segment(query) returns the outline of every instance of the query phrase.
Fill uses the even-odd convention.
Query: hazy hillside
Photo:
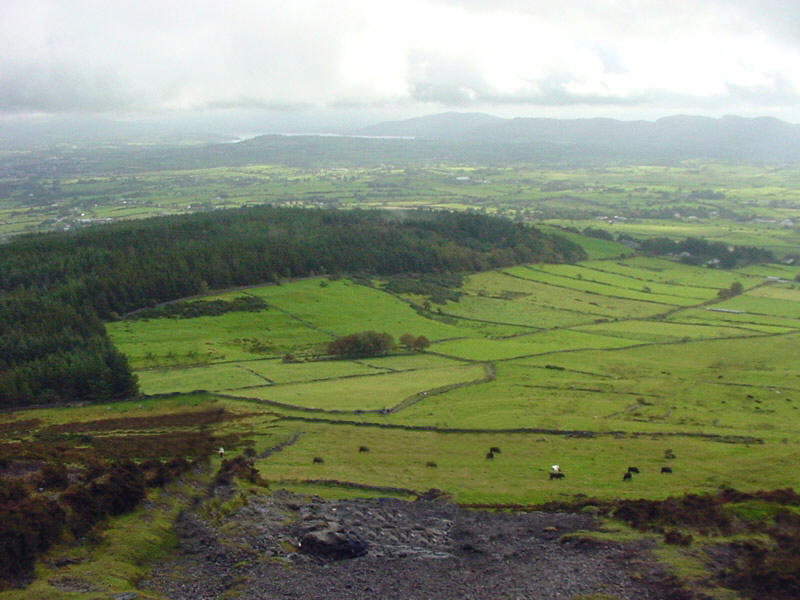
[[[503,123],[505,119],[481,113],[466,113],[448,112],[435,115],[431,115],[399,121],[384,122],[367,127],[358,132],[362,135],[397,136],[444,140],[445,139],[457,139],[469,134],[474,131],[479,131],[485,127],[489,128]]]
[[[121,173],[168,169],[178,170],[259,164],[279,164],[297,167],[335,167],[456,163],[499,165],[533,163],[563,165],[594,165],[612,162],[669,162],[695,158],[743,162],[796,163],[800,157],[800,126],[769,118],[672,116],[654,121],[622,121],[610,119],[503,119],[483,114],[453,112],[401,121],[386,122],[338,136],[302,135],[262,135],[236,143],[165,145],[104,145],[96,143],[81,147],[47,145],[32,151],[8,153],[0,157],[0,178],[50,177],[114,172]]]
[[[718,119],[694,116],[672,116],[653,121],[624,121],[604,118],[580,119],[517,118],[505,119],[472,113],[445,113],[415,119],[378,124],[363,131],[373,135],[409,135],[420,139],[455,142],[544,145],[559,147],[571,155],[603,156],[629,158],[711,158],[784,161],[793,163],[800,155],[800,126],[767,117],[751,118],[728,116]]]

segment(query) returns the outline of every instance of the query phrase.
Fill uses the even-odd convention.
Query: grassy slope
[[[653,497],[710,490],[723,484],[752,489],[794,484],[789,458],[800,442],[793,430],[800,382],[791,367],[798,345],[798,322],[785,317],[796,312],[798,292],[780,283],[756,288],[773,269],[752,267],[741,273],[711,271],[658,259],[633,259],[589,262],[580,266],[517,268],[473,275],[466,280],[461,299],[426,313],[378,290],[343,280],[324,285],[317,279],[249,290],[270,302],[269,310],[251,315],[218,317],[214,330],[196,328],[196,336],[218,343],[208,331],[224,332],[229,342],[261,327],[273,333],[275,348],[301,350],[313,355],[330,336],[369,328],[426,335],[434,342],[427,353],[357,361],[286,364],[257,352],[225,364],[141,371],[143,385],[162,391],[188,389],[192,380],[243,400],[228,399],[258,412],[261,398],[312,410],[267,409],[285,415],[280,427],[302,433],[301,442],[258,464],[268,478],[295,480],[326,478],[378,485],[400,482],[410,488],[443,487],[461,501],[542,501],[580,492],[606,496]],[[664,463],[663,452],[671,447],[678,455],[673,478],[641,477],[636,487],[619,488],[617,468],[636,459],[652,474]],[[160,324],[113,324],[121,348],[149,348],[148,335]],[[543,470],[554,461],[569,469],[569,486],[554,487]],[[716,291],[739,279],[750,291],[738,298],[719,302]],[[495,362],[496,375],[480,383],[481,367],[457,367],[465,361]],[[384,415],[357,412],[391,406],[417,394],[415,400],[398,412]],[[756,306],[760,314],[712,312],[707,307]],[[489,462],[482,456],[489,445],[508,446],[500,460]],[[435,433],[412,429],[432,426],[443,431],[456,429],[487,430],[483,433]],[[425,397],[418,394],[452,382],[466,384]],[[644,285],[670,304],[642,300]],[[363,443],[385,449],[360,456],[352,450]],[[309,421],[317,419],[371,423],[368,427]],[[479,321],[493,325],[491,339],[472,325]],[[576,439],[562,432],[591,431],[594,437]],[[325,465],[311,465],[311,457],[325,454]],[[520,428],[541,433],[500,433]],[[169,358],[161,354],[154,359],[168,366]],[[424,466],[428,459],[439,464],[436,470]],[[580,288],[594,281],[593,294]],[[281,328],[289,315],[294,328]],[[325,412],[334,409],[352,412],[338,415]],[[173,323],[189,329],[190,321]],[[412,304],[423,300],[409,295]]]

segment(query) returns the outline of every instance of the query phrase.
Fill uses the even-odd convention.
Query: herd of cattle
[[[561,470],[560,465],[551,465],[549,475],[549,479],[554,479],[559,480],[565,478],[565,474]],[[640,474],[639,468],[635,466],[629,466],[622,478],[623,481],[631,481],[634,474]],[[492,446],[484,457],[488,460],[493,460],[497,454],[501,454],[501,449],[496,446]],[[670,466],[661,466],[660,474],[671,474],[673,471]],[[665,452],[665,458],[670,459],[676,458],[671,449]],[[312,462],[315,464],[321,464],[325,461],[320,457],[314,457]],[[369,448],[363,445],[358,448],[359,453],[364,453],[369,452]],[[437,467],[437,463],[428,460],[425,467],[433,468]],[[222,456],[223,451],[220,447],[220,455]]]

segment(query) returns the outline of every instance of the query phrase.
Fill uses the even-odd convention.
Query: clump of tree
[[[613,235],[609,232],[603,229],[597,228],[587,227],[583,229],[582,234],[588,237],[592,237],[598,239],[610,241],[614,241]]]
[[[423,335],[415,336],[409,333],[405,333],[399,337],[400,344],[407,349],[411,350],[422,351],[429,347],[431,343],[429,339]]]
[[[649,255],[664,255],[679,256],[681,261],[687,264],[699,265],[710,263],[720,268],[729,269],[753,263],[776,262],[776,258],[771,251],[749,246],[730,246],[722,242],[714,242],[699,238],[690,237],[683,240],[674,240],[669,238],[657,237],[641,241],[640,250]]]
[[[397,294],[414,294],[426,297],[428,301],[438,304],[444,304],[448,301],[457,302],[462,294],[459,290],[463,284],[463,275],[458,273],[438,273],[434,274],[404,275],[392,277],[383,288],[387,291]]]
[[[206,301],[202,300],[173,302],[152,308],[145,308],[127,316],[125,320],[135,320],[159,318],[169,318],[188,319],[206,316],[218,316],[230,312],[257,312],[269,308],[265,300],[255,296],[241,296],[229,301],[221,300],[214,300]]]
[[[370,330],[339,337],[329,343],[327,349],[329,354],[344,358],[362,358],[369,357],[384,356],[390,352],[395,346],[393,337],[389,334],[384,332],[380,333]]]
[[[728,298],[740,295],[744,290],[743,286],[739,281],[734,281],[729,288],[724,288],[719,290],[717,295],[721,298]]]

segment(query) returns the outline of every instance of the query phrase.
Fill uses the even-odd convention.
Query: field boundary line
[[[687,285],[683,286],[677,283],[670,283],[663,281],[652,280],[625,274],[619,273],[615,271],[610,271],[587,265],[586,263],[578,263],[578,265],[586,269],[609,275],[616,275],[647,283],[653,283],[675,287],[689,287],[702,290],[710,290],[719,291],[718,287],[709,286]],[[746,277],[759,277],[747,274],[741,274]]]
[[[410,395],[394,406],[387,410],[390,413],[396,413],[415,404],[420,401],[429,397],[442,394],[456,389],[490,382],[494,380],[496,376],[496,366],[489,361],[488,363],[483,363],[484,377],[470,381],[450,384],[427,390]]]
[[[666,312],[650,317],[652,319],[657,319],[662,320],[674,314],[684,310],[704,308],[731,299],[731,297],[724,298],[720,297],[715,297],[695,305],[685,306],[678,306]],[[772,282],[766,281],[762,281],[762,282],[743,291],[742,294],[768,285]],[[760,315],[763,316],[776,316],[774,315]],[[760,313],[751,313],[755,315]]]
[[[299,322],[309,329],[319,332],[331,337],[335,338],[336,334],[320,327],[302,318],[275,304],[271,303],[260,297],[244,291],[245,295],[258,297],[265,301],[266,306],[284,314]]]
[[[378,372],[370,373],[363,373],[335,376],[297,381],[279,382],[272,382],[268,385],[252,385],[233,388],[226,388],[216,391],[220,393],[231,391],[254,389],[264,387],[280,387],[294,385],[299,385],[311,383],[318,383],[328,381],[332,381],[348,379],[372,377],[400,373],[410,371],[427,370],[420,368],[415,369],[409,369],[405,371],[387,371],[382,373]],[[320,361],[308,361],[311,362],[322,362]]]
[[[296,443],[299,439],[302,436],[303,432],[296,432],[288,439],[274,446],[263,451],[259,454],[257,456],[258,459],[264,459],[269,457],[275,454]]]
[[[550,286],[556,288],[568,290],[573,292],[587,294],[597,296],[601,298],[609,298],[629,301],[646,303],[679,308],[683,308],[672,303],[621,296],[607,295],[571,287],[564,285],[560,285],[548,282],[544,282],[508,273],[506,270],[502,272],[510,277],[537,284]],[[527,268],[532,271],[536,271],[536,269],[531,268],[526,265],[520,265],[524,268]]]
[[[411,306],[418,310],[419,315],[436,321],[436,317],[443,317],[472,322],[493,325],[499,325],[511,327],[516,327],[524,329],[531,329],[536,331],[530,332],[521,332],[513,335],[526,335],[530,333],[535,333],[539,331],[546,330],[546,328],[518,323],[514,323],[469,317],[447,312],[435,312],[429,309],[427,310],[420,306],[412,303]],[[466,296],[481,297],[477,294],[465,293]]]
[[[653,293],[658,295],[679,298],[687,298],[691,300],[702,300],[702,298],[691,296],[682,296],[677,294],[673,294],[660,292],[644,292],[644,290],[637,290],[634,288],[619,286],[597,280],[589,279],[585,279],[552,273],[529,265],[522,265],[532,271],[566,279],[573,281],[577,281],[591,283],[606,286],[613,289],[625,290],[634,292],[645,293]],[[660,282],[644,280],[638,280],[661,285],[671,285]],[[627,276],[608,272],[609,276],[613,274],[623,278]],[[579,263],[574,266],[579,266],[589,269],[580,263]],[[697,289],[717,289],[715,288],[696,288]],[[688,285],[683,287],[695,288]]]
[[[631,392],[611,390],[605,390],[594,388],[564,387],[560,386],[527,384],[514,384],[518,387],[549,390],[585,392],[624,395],[643,397],[659,398],[663,397],[657,394],[639,392]]]
[[[619,439],[628,438],[634,439],[642,437],[661,438],[688,437],[728,443],[763,444],[765,439],[751,436],[712,434],[713,433],[695,432],[632,431],[617,430],[613,431],[564,430],[544,428],[501,428],[495,429],[473,428],[444,428],[436,426],[395,424],[396,423],[379,423],[364,421],[349,421],[316,417],[306,417],[287,415],[281,415],[275,420],[280,421],[294,421],[345,426],[366,427],[401,430],[416,432],[429,432],[445,434],[526,434],[549,435],[589,439],[597,437],[612,436]]]
[[[240,369],[250,373],[261,379],[265,381],[270,385],[274,385],[275,383],[274,381],[250,368],[244,366],[238,365]]]
[[[406,304],[414,310],[419,316],[435,321],[437,317],[444,317],[472,322],[521,328],[526,329],[542,330],[543,328],[531,325],[490,320],[464,316],[451,313],[442,312],[440,308],[437,312],[430,309],[426,309],[422,306],[394,292],[388,291],[384,289],[374,288],[385,293]],[[464,291],[462,295],[481,297],[476,294]],[[495,269],[491,269],[483,272],[500,272]],[[483,273],[479,271],[473,274],[478,274]],[[516,265],[520,267],[525,265]]]
[[[554,350],[506,358],[492,359],[496,362],[505,362],[522,359],[557,354],[562,354],[576,352],[591,352],[595,351],[602,352],[611,352],[651,346],[686,344],[728,340],[737,340],[775,337],[792,335],[799,332],[794,330],[789,332],[767,333],[763,333],[759,335],[735,336],[725,336],[721,337],[684,340],[670,341],[646,342],[634,344],[626,346],[598,348],[571,348],[558,350]],[[450,356],[442,354],[442,356],[448,357]]]
[[[416,403],[425,398],[463,387],[485,383],[493,380],[496,374],[496,369],[487,362],[476,361],[467,365],[460,365],[466,367],[481,364],[484,369],[484,377],[472,380],[452,383],[415,393],[403,399],[391,408],[384,407],[377,409],[332,409],[308,407],[290,404],[267,399],[256,398],[225,393],[224,391],[210,392],[224,398],[263,404],[287,410],[328,414],[354,415],[363,414],[386,414],[395,413]],[[378,373],[344,377],[331,379],[340,379],[356,377],[373,377],[383,375]],[[278,387],[278,385],[295,385],[293,384],[279,384],[275,386],[252,386],[256,387]],[[253,388],[236,388],[233,392]],[[427,370],[425,369],[413,369],[412,371]],[[297,382],[301,384],[309,382]]]
[[[350,489],[360,489],[370,491],[375,491],[414,496],[422,496],[421,492],[406,488],[387,486],[381,486],[331,479],[281,479],[270,482],[279,485],[310,485],[333,486],[342,487]]]

